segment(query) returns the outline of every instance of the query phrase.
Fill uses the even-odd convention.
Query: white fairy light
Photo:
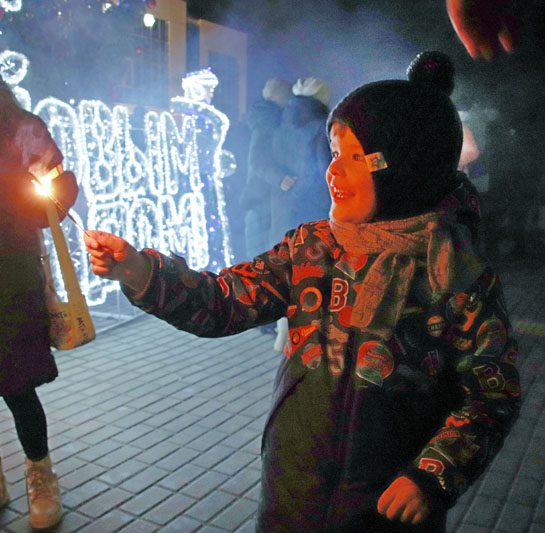
[[[17,86],[16,87],[12,87],[12,91],[21,107],[29,112],[31,108],[31,100],[30,93],[25,89],[21,87]]]
[[[153,14],[149,13],[145,13],[143,17],[143,22],[144,26],[148,28],[152,28],[155,24],[156,20]]]
[[[14,86],[21,82],[25,77],[27,75],[29,62],[27,58],[24,54],[10,50],[5,50],[0,53],[0,74],[5,82],[10,86]]]
[[[16,12],[21,10],[22,6],[22,0],[0,0],[0,8],[7,12]]]
[[[210,104],[213,98],[215,88],[217,87],[219,80],[209,68],[189,73],[182,79],[182,87],[186,98],[196,101]]]

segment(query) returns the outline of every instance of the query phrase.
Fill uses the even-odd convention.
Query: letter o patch
[[[315,287],[307,287],[300,293],[300,303],[303,311],[308,312],[313,312],[321,306],[323,297],[321,292]]]

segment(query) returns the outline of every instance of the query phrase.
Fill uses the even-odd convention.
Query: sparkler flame
[[[50,174],[46,174],[46,175],[33,180],[32,180],[35,187],[37,193],[42,196],[46,197],[52,195],[52,185],[51,187],[52,179]]]

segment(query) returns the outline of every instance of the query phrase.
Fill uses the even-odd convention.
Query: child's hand
[[[378,501],[377,508],[378,512],[390,520],[398,520],[405,523],[407,522],[416,525],[420,523],[427,518],[429,514],[429,510],[426,498],[418,486],[413,481],[406,477],[402,476],[394,480],[388,488],[383,493]]]
[[[150,274],[150,265],[148,260],[126,241],[122,238],[106,232],[87,230],[84,235],[84,240],[89,253],[93,273],[101,277],[119,281],[138,291],[144,288]]]

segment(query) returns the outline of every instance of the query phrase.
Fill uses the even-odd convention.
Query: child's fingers
[[[102,268],[106,268],[110,270],[112,269],[112,259],[108,257],[103,258],[99,258],[94,256],[91,256],[89,260],[92,266],[96,266]]]
[[[382,494],[378,501],[377,507],[378,513],[385,515],[390,505],[395,498],[395,491],[388,489]]]
[[[92,235],[92,231],[89,230],[85,232],[83,236],[84,242],[88,251],[90,252],[93,250],[98,248],[98,242],[94,239]]]

